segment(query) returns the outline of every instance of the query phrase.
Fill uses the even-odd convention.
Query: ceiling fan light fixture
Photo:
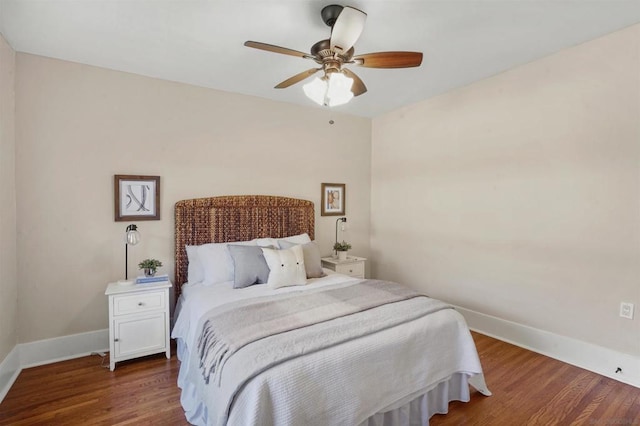
[[[320,105],[324,105],[325,97],[327,89],[327,84],[323,79],[316,77],[310,82],[304,85],[303,88],[305,95],[310,99]]]
[[[303,86],[304,93],[310,99],[320,105],[332,107],[342,105],[348,103],[354,96],[351,90],[353,83],[353,79],[339,72],[334,72],[322,78],[317,78]]]
[[[335,106],[348,103],[354,96],[351,90],[353,83],[353,79],[344,75],[344,74],[337,72],[329,74],[327,96],[329,100],[329,106]]]

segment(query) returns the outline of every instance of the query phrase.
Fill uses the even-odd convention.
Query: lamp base
[[[119,280],[117,281],[119,285],[131,285],[135,282],[132,280]]]

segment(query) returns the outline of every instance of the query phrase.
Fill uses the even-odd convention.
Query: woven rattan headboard
[[[187,281],[187,268],[188,264],[185,245],[199,245],[212,242],[242,241],[267,237],[281,238],[306,232],[314,240],[314,202],[299,199],[275,196],[248,195],[246,196],[224,196],[177,201],[175,208],[175,291],[176,298],[180,295],[181,285]]]

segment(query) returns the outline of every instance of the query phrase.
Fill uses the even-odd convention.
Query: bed
[[[307,424],[330,425],[394,425],[427,424],[432,415],[447,412],[450,400],[469,401],[470,385],[485,395],[489,395],[473,340],[462,316],[446,304],[417,293],[408,287],[384,281],[357,279],[317,268],[319,258],[315,244],[315,209],[311,201],[276,196],[222,196],[179,201],[175,209],[176,311],[172,336],[177,342],[180,365],[178,385],[182,390],[181,401],[187,420],[195,425],[292,425]]]

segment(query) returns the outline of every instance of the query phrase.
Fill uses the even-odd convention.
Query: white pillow
[[[282,238],[277,239],[278,243],[278,247],[279,247],[279,243],[280,241],[284,241],[289,242],[295,244],[305,244],[311,242],[311,240],[308,234],[307,233],[303,233],[298,235]]]
[[[303,250],[306,274],[307,278],[318,278],[323,277],[326,275],[323,270],[322,265],[320,252],[315,241],[304,244],[300,244]],[[281,241],[280,244],[281,249],[287,249],[292,247],[296,244],[285,241]]]
[[[304,261],[303,250],[301,246],[297,245],[289,249],[281,250],[262,248],[263,254],[266,262],[269,267],[270,271],[267,284],[270,288],[275,289],[286,286],[305,285],[307,282]]]
[[[226,282],[234,280],[234,266],[232,258],[227,247],[228,244],[241,245],[256,245],[256,241],[243,241],[241,242],[217,243],[211,243],[197,246],[197,256],[202,267],[204,276],[203,283],[208,285]]]
[[[204,271],[197,252],[198,246],[192,245],[187,245],[185,246],[188,258],[188,269],[187,282],[190,284],[196,284],[204,281]]]
[[[277,248],[279,247],[278,242],[276,239],[272,238],[257,238],[259,239],[254,239],[254,240],[259,247],[272,248]]]

